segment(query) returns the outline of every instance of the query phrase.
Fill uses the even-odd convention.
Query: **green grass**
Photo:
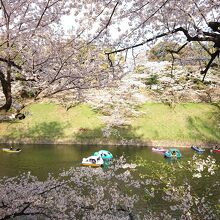
[[[99,118],[99,114],[95,113],[89,106],[85,105],[79,105],[67,111],[61,106],[54,104],[34,104],[27,107],[24,111],[28,113],[27,117],[23,120],[12,123],[1,123],[0,126],[1,131],[0,138],[20,139],[25,138],[30,138],[36,140],[41,139],[51,140],[51,141],[59,139],[75,139],[82,133],[90,131],[96,131],[95,133],[93,132],[93,137],[100,136],[101,134],[101,129],[103,125]]]
[[[57,140],[64,140],[78,142],[90,141],[94,143],[102,141],[104,143],[110,142],[115,143],[123,140],[148,141],[158,141],[162,140],[171,141],[180,141],[212,143],[220,143],[220,108],[218,105],[186,103],[188,104],[177,104],[173,110],[168,105],[155,103],[147,103],[139,109],[144,114],[140,117],[132,118],[132,125],[120,128],[114,128],[112,133],[109,138],[104,138],[102,130],[105,126],[100,118],[100,114],[94,111],[87,105],[79,105],[66,111],[63,107],[55,104],[50,104],[42,103],[40,104],[32,104],[23,110],[28,113],[27,117],[23,120],[10,123],[0,123],[0,139],[6,141],[12,140],[17,141],[21,141],[25,139],[33,140],[35,142],[42,140],[49,141],[50,143],[57,142]]]
[[[185,141],[189,141],[193,142],[197,141],[210,142],[220,142],[220,111],[218,106],[207,104],[196,104],[192,103],[182,104],[177,104],[173,110],[167,105],[161,104],[149,103],[142,106],[141,110],[145,114],[141,117],[133,120],[133,126],[137,128],[136,130],[136,134],[142,136],[143,139],[148,140],[166,140]]]

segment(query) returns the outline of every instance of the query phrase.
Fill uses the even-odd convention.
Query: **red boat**
[[[220,153],[220,149],[213,149],[213,152]]]

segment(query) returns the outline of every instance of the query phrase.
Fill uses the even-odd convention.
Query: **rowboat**
[[[214,149],[211,151],[218,153],[220,153],[220,149]]]
[[[200,153],[201,153],[205,151],[206,150],[196,146],[192,146],[191,149],[192,149]]]
[[[3,153],[4,152],[11,153],[17,153],[21,152],[21,149],[14,149],[6,148],[2,148]]]
[[[164,153],[164,157],[169,158],[177,158],[178,159],[182,157],[182,155],[180,151],[180,150],[173,148],[172,148],[168,150]]]
[[[94,168],[97,167],[101,167],[104,163],[103,159],[99,156],[91,156],[87,158],[83,158],[82,161],[81,166],[94,167]]]
[[[161,147],[154,147],[153,146],[152,151],[157,152],[166,152],[167,150]]]

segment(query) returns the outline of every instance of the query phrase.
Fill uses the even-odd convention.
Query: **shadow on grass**
[[[132,128],[131,126],[117,127],[110,128],[107,132],[104,128],[100,126],[94,129],[85,128],[83,127],[79,129],[76,133],[73,133],[68,142],[72,142],[82,144],[123,144],[127,145],[130,144],[143,144],[142,135],[138,135],[136,132],[136,128]],[[16,128],[12,128],[9,135],[2,137],[6,140],[9,140],[22,143],[29,140],[35,143],[48,143],[52,144],[59,140],[66,138],[65,136],[64,129],[68,128],[68,124],[63,124],[56,122],[48,122],[50,123],[43,122],[31,127],[28,129]],[[152,143],[150,141],[146,143],[149,145]]]
[[[201,140],[206,143],[208,144],[211,143],[220,143],[220,126],[219,128],[220,122],[220,107],[218,104],[217,106],[215,105],[217,107],[215,111],[211,113],[211,115],[210,120],[200,119],[202,118],[196,117],[188,117],[188,122],[187,120],[188,126],[188,128],[191,133],[190,134],[191,138],[195,140]]]
[[[133,128],[130,126],[126,126],[122,127],[113,127],[107,130],[104,129],[106,128],[99,127],[95,129],[83,129],[78,132],[74,137],[77,141],[83,142],[86,141],[90,141],[90,143],[95,143],[100,142],[108,144],[109,143],[129,144],[136,143],[142,143],[142,135],[138,135],[135,130],[138,128]]]
[[[29,138],[35,140],[49,140],[51,143],[58,138],[62,137],[64,133],[63,132],[63,131],[67,125],[63,125],[63,124],[56,122],[48,122],[50,123],[43,122],[34,126],[27,130],[22,130],[22,128],[13,128],[8,136],[3,137],[6,138],[4,139],[9,138],[13,140],[21,140],[27,138]]]

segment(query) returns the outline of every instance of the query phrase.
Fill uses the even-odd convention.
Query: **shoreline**
[[[197,141],[192,142],[190,141],[185,141],[157,140],[140,141],[132,140],[126,140],[114,141],[102,140],[104,141],[96,140],[87,140],[83,141],[77,140],[79,141],[67,139],[58,139],[54,140],[50,139],[35,139],[23,138],[22,140],[14,139],[8,139],[10,138],[4,139],[0,138],[0,143],[1,145],[5,144],[8,145],[15,144],[22,145],[22,144],[26,145],[30,144],[37,145],[88,145],[95,146],[99,145],[106,146],[128,146],[145,147],[143,146],[152,147],[182,147],[189,148],[194,145],[199,146],[205,148],[211,148],[215,146],[220,147],[220,143],[207,142]]]

